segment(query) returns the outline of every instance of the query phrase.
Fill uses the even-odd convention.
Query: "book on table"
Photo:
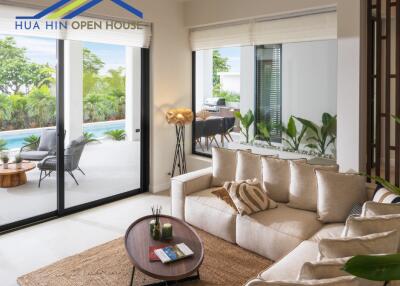
[[[162,248],[154,250],[154,252],[160,259],[162,263],[168,263],[183,259],[187,257],[191,256],[194,254],[192,250],[185,244],[181,243],[179,244]]]
[[[151,262],[155,262],[160,261],[159,257],[155,254],[155,250],[167,247],[169,245],[165,244],[161,244],[163,245],[154,246],[150,246],[149,249],[149,261]]]

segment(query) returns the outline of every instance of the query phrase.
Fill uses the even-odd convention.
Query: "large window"
[[[255,152],[265,154],[276,154],[283,150],[314,156],[335,157],[335,127],[337,80],[337,40],[322,40],[317,41],[292,42],[232,48],[201,50],[195,52],[195,107],[196,117],[193,136],[194,153],[199,154],[210,155],[213,145],[233,149],[251,149]],[[319,129],[329,120],[322,120],[330,117],[331,137],[319,140],[310,127],[304,135],[301,131],[305,128],[304,122],[310,122]],[[283,156],[290,157],[294,154],[284,153]],[[325,147],[320,148],[325,143]]]

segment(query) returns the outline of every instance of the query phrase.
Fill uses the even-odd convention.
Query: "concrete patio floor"
[[[140,142],[116,141],[103,141],[100,143],[91,143],[86,146],[79,165],[86,174],[84,175],[78,171],[73,172],[79,183],[79,187],[74,181],[67,172],[65,175],[65,207],[67,208],[140,188]],[[27,173],[28,183],[20,187],[6,189],[0,187],[0,225],[6,224],[56,210],[57,199],[56,186],[56,173],[54,173],[43,181],[40,188],[38,186],[40,172],[37,168]]]

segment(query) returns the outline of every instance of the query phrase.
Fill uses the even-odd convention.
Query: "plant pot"
[[[8,169],[8,163],[3,163],[3,169]]]
[[[16,163],[16,169],[21,169],[22,167],[22,163]]]

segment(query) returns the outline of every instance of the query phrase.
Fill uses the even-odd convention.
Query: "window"
[[[281,142],[281,132],[279,127],[282,123],[282,78],[281,74],[282,70],[282,59],[281,55],[282,47],[281,45],[256,46],[256,116],[256,126],[263,123],[267,124],[272,127],[271,134],[271,142]],[[261,135],[257,138],[263,139],[258,128],[256,128],[256,134]]]
[[[240,140],[239,127],[239,123],[235,117],[235,112],[240,111],[241,93],[241,48],[222,48],[218,49],[203,50],[196,52],[196,93],[195,108],[196,118],[194,131],[195,141],[195,152],[202,154],[210,154],[213,146],[220,147],[228,147],[234,142]]]

